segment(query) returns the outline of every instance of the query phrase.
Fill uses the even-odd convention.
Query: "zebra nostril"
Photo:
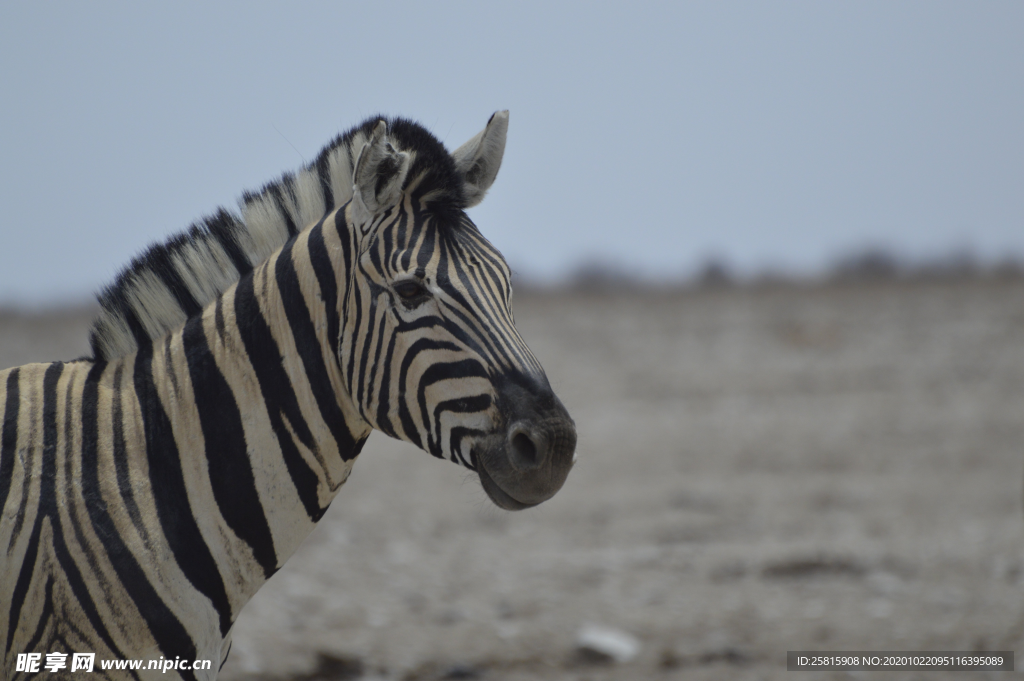
[[[513,448],[517,456],[521,461],[531,463],[536,463],[537,455],[536,448],[528,436],[523,433],[519,433],[513,438],[512,443]]]
[[[537,436],[532,436],[528,428],[523,424],[515,424],[510,430],[508,439],[511,456],[511,462],[515,468],[522,470],[535,468],[540,465],[543,457],[543,444]]]

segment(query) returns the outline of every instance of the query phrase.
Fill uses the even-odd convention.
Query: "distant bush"
[[[589,291],[606,293],[624,290],[631,290],[644,287],[641,279],[621,268],[602,261],[589,261],[578,267],[568,280],[568,287],[574,290],[585,292]]]
[[[846,282],[888,281],[897,279],[915,281],[943,281],[986,277],[1015,278],[1024,275],[1024,267],[1019,260],[1012,258],[1005,259],[997,263],[983,263],[970,251],[961,249],[936,257],[914,261],[896,255],[884,249],[871,248],[840,258],[826,275],[827,280]]]
[[[840,281],[858,281],[889,280],[894,279],[901,275],[906,268],[895,255],[880,249],[872,249],[842,257],[832,268],[827,278]]]
[[[714,258],[708,260],[702,265],[694,279],[694,283],[698,286],[704,288],[714,288],[730,286],[735,283],[735,278],[727,266],[723,261]]]
[[[885,248],[871,247],[841,257],[819,275],[795,275],[784,270],[767,269],[755,274],[736,275],[722,259],[709,258],[689,276],[672,277],[655,278],[605,261],[594,260],[583,263],[559,284],[547,283],[513,273],[513,284],[517,291],[544,290],[554,288],[603,294],[632,291],[668,291],[690,289],[715,289],[736,286],[797,286],[822,282],[858,284],[875,282],[950,281],[982,278],[1015,279],[1024,278],[1024,262],[1013,257],[985,264],[967,250],[958,250],[939,257],[915,260],[901,256]]]

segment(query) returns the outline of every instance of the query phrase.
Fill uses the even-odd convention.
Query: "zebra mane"
[[[418,124],[404,119],[375,116],[339,136],[321,150],[316,159],[295,173],[286,173],[278,180],[268,183],[259,192],[244,192],[239,203],[240,215],[221,208],[162,243],[153,244],[129,263],[111,284],[98,293],[100,311],[91,328],[90,343],[95,361],[108,361],[133,353],[145,342],[162,338],[198,313],[241,278],[270,257],[300,231],[351,199],[355,161],[379,120],[386,120],[389,134],[403,148],[417,151],[408,179],[420,176],[428,169],[431,176],[427,184],[436,189],[438,209],[461,209],[466,203],[462,190],[463,178],[442,143]]]

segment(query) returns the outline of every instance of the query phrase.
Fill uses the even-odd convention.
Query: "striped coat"
[[[481,200],[497,174],[504,146],[507,113],[495,114],[481,133],[452,153],[411,121],[372,119],[332,142],[311,165],[243,198],[241,217],[222,211],[137,258],[101,297],[102,312],[93,329],[93,358],[64,363],[32,364],[0,372],[0,637],[5,647],[1,677],[32,677],[16,667],[19,653],[94,652],[97,660],[213,660],[209,671],[178,664],[169,671],[93,669],[102,678],[212,679],[229,651],[231,626],[243,606],[308,535],[346,479],[368,435],[374,428],[475,471],[493,502],[511,510],[539,504],[560,489],[574,460],[575,427],[513,323],[508,267],[463,211]]]

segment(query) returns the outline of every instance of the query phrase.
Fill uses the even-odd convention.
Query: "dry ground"
[[[1008,678],[1000,673],[786,673],[786,650],[1013,650],[1024,638],[1022,477],[1024,473],[1024,281],[749,288],[611,295],[523,294],[515,301],[518,324],[578,424],[580,461],[561,493],[537,509],[512,514],[496,510],[467,472],[375,433],[349,481],[314,534],[242,613],[223,678],[296,679],[346,678],[526,680],[840,678]],[[0,365],[84,354],[85,315],[0,315]],[[600,665],[574,651],[575,634],[585,622],[615,627],[637,636],[643,648],[635,661]]]

